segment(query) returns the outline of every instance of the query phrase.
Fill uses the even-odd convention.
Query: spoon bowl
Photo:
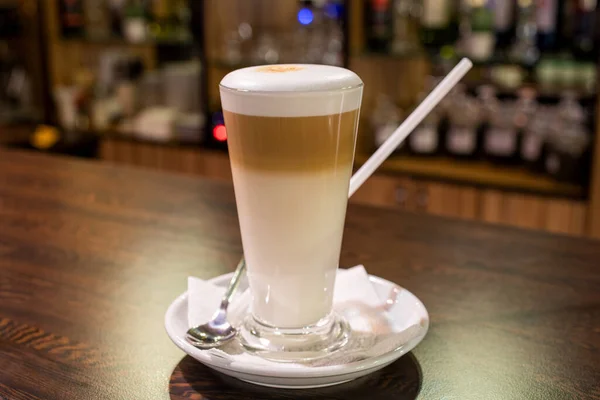
[[[208,349],[217,347],[234,338],[237,333],[237,329],[232,326],[227,320],[227,314],[220,309],[215,315],[212,320],[205,324],[195,327],[189,329],[186,334],[186,339],[194,346],[201,349]]]
[[[234,338],[237,334],[237,329],[230,324],[227,319],[227,310],[231,299],[237,288],[247,265],[243,257],[236,269],[236,270],[223,297],[219,308],[210,321],[204,324],[188,329],[186,336],[186,340],[195,347],[201,349],[208,349],[218,347]]]

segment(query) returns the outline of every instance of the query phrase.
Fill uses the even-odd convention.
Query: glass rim
[[[238,89],[229,87],[219,83],[219,88],[233,93],[248,94],[276,95],[308,94],[315,93],[315,94],[322,93],[332,93],[355,90],[364,87],[364,83],[362,82],[356,85],[332,89],[303,90],[293,91],[272,91],[258,90]]]

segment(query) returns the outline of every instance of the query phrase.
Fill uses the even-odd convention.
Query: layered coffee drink
[[[313,326],[329,316],[332,309],[333,288],[339,260],[362,92],[362,81],[354,73],[342,68],[317,65],[278,65],[240,69],[227,75],[221,83],[221,93],[238,213],[252,299],[252,315],[259,323],[272,327],[291,329]]]

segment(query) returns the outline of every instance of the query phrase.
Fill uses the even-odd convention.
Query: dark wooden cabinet
[[[479,188],[471,185],[441,182],[426,179],[388,174],[375,174],[352,197],[351,202],[359,204],[398,209],[446,217],[465,219],[580,236],[588,234],[586,202],[545,196],[517,193],[501,190]],[[173,172],[197,175],[216,180],[231,181],[231,171],[227,154],[223,152],[165,144],[152,144],[117,138],[106,138],[102,140],[100,155],[103,160],[116,163]]]

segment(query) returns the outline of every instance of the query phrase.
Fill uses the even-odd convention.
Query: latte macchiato
[[[221,96],[228,136],[229,150],[244,252],[248,268],[248,276],[253,299],[252,310],[254,317],[263,324],[280,328],[297,328],[316,324],[331,313],[334,280],[338,266],[355,143],[362,89],[362,82],[355,74],[342,68],[314,65],[282,65],[247,68],[229,73],[221,83]]]

